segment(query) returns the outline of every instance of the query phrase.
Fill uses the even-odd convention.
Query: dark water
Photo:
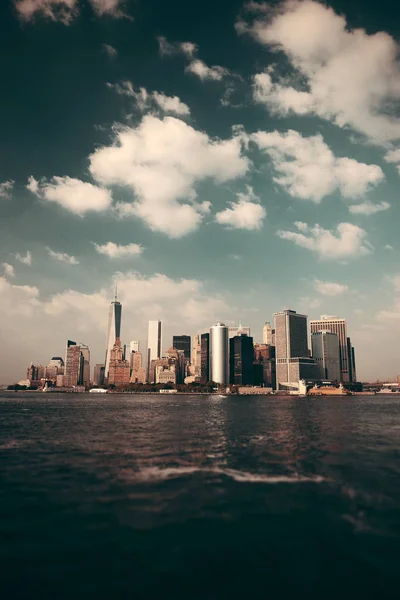
[[[400,399],[388,397],[282,400],[265,398],[173,397],[116,395],[104,397],[14,394],[0,399],[0,586],[2,598],[66,599],[209,598],[340,598],[400,598]]]

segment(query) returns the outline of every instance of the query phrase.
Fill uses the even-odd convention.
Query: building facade
[[[105,358],[105,378],[107,379],[109,376],[109,365],[111,357],[111,352],[113,348],[117,338],[120,338],[121,332],[122,307],[121,303],[117,299],[117,295],[111,304],[109,310],[109,315],[107,333],[106,349]]]
[[[136,351],[131,354],[132,361],[131,370],[131,377],[130,381],[133,383],[142,383],[142,384],[146,383],[146,370],[143,366],[143,357],[141,351]]]
[[[210,379],[210,348],[209,350],[210,342],[210,333],[201,334],[201,358],[200,373],[201,383],[206,384]]]
[[[104,385],[104,379],[105,365],[103,364],[96,364],[94,367],[93,383],[98,386],[100,385]]]
[[[151,363],[161,357],[161,342],[162,328],[161,321],[149,321],[148,329],[147,352],[147,366],[148,374],[147,379],[150,383],[154,383],[155,379],[154,380],[155,374],[151,368]]]
[[[191,371],[191,375],[197,378],[201,378],[201,340],[200,335],[194,335],[193,340],[191,356],[191,363],[192,367]]]
[[[239,385],[244,386],[249,385],[253,385],[253,360],[254,356],[253,343],[253,338],[246,335],[245,333],[241,335],[235,336],[229,340],[229,356],[230,378],[230,383],[234,385]]]
[[[191,354],[191,337],[188,335],[179,335],[177,336],[173,336],[173,348],[177,349],[178,350],[183,350],[185,358],[186,358],[188,362],[190,362]]]
[[[210,380],[223,385],[229,383],[229,379],[228,362],[229,364],[228,328],[224,323],[218,323],[210,328]]]
[[[271,346],[273,345],[273,329],[269,322],[265,322],[264,326],[263,327],[262,339],[262,343]]]
[[[285,389],[288,384],[298,384],[300,379],[317,379],[317,370],[315,362],[309,357],[307,327],[307,316],[299,314],[292,310],[286,310],[274,314],[275,342],[276,354],[276,389]],[[314,365],[314,369],[310,368],[311,363]]]
[[[320,378],[328,381],[339,382],[341,377],[340,368],[340,356],[339,339],[337,334],[327,331],[319,331],[311,334],[312,357],[314,358],[317,364]]]
[[[328,331],[337,335],[339,340],[340,356],[340,368],[341,374],[339,379],[343,382],[351,382],[351,366],[349,363],[349,352],[347,340],[347,324],[345,319],[334,316],[322,315],[319,320],[310,320],[310,327],[311,335],[319,331]]]
[[[234,338],[232,337],[238,336],[244,334],[248,336],[249,337],[251,336],[250,327],[239,324],[238,326],[230,326],[228,329],[228,335],[229,339]]]
[[[72,343],[69,339],[67,343],[65,367],[64,370],[64,387],[73,387],[83,384],[83,373],[84,361],[80,345]]]
[[[123,359],[123,347],[122,349],[120,338],[117,337],[114,345],[110,353],[108,382],[107,380],[108,385],[114,385],[116,386],[129,383],[130,381],[130,367],[129,362]]]

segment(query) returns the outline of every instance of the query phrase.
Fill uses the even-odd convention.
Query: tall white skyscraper
[[[147,350],[147,366],[148,380],[152,379],[150,372],[151,361],[161,358],[161,321],[149,321],[148,331]]]
[[[109,370],[110,354],[114,346],[116,339],[120,338],[121,330],[122,307],[121,303],[117,299],[117,293],[115,293],[114,301],[110,304],[107,337],[107,341],[105,359],[105,378],[108,378]]]
[[[210,328],[210,380],[220,384],[227,384],[229,381],[229,354],[228,327],[222,323],[218,323]]]
[[[139,350],[139,341],[135,340],[134,340],[130,342],[130,353],[134,352],[138,352]]]
[[[273,329],[269,322],[265,322],[264,326],[263,327],[263,337],[262,335],[263,340],[263,344],[272,345],[273,345]]]
[[[345,319],[334,316],[322,315],[319,320],[310,320],[310,326],[311,334],[321,331],[328,331],[336,334],[339,338],[340,356],[340,360],[341,382],[347,382],[351,381],[351,360],[349,360],[349,351],[347,337],[347,325]]]

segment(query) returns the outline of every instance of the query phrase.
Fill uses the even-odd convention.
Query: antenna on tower
[[[118,283],[116,280],[115,285],[115,296],[114,300],[115,302],[117,301],[118,289]]]

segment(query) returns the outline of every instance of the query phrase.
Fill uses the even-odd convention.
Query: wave
[[[272,475],[256,473],[252,473],[228,468],[205,468],[197,467],[184,466],[180,467],[171,467],[165,468],[155,467],[151,467],[135,472],[134,479],[141,481],[160,481],[182,477],[191,475],[197,472],[220,475],[230,478],[239,483],[263,483],[267,484],[292,483],[320,483],[326,480],[321,476],[308,476],[296,474],[288,475]]]

